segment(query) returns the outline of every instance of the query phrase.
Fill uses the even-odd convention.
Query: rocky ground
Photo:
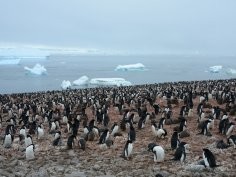
[[[145,176],[149,177],[154,176],[159,173],[165,176],[222,176],[236,176],[236,149],[230,147],[224,150],[220,150],[216,148],[216,141],[223,139],[226,143],[226,137],[218,133],[218,128],[219,120],[216,120],[215,127],[211,132],[213,136],[209,137],[202,135],[196,135],[199,131],[197,128],[197,117],[196,108],[199,101],[198,96],[194,101],[194,113],[192,117],[187,117],[187,129],[191,136],[180,139],[190,144],[191,148],[186,160],[183,164],[172,160],[174,152],[170,147],[170,139],[173,132],[173,128],[178,124],[170,125],[165,125],[168,134],[166,139],[159,139],[156,141],[152,134],[150,121],[141,131],[136,128],[136,139],[134,146],[132,157],[130,160],[126,160],[120,156],[122,153],[127,137],[127,132],[121,132],[123,136],[114,138],[114,145],[108,149],[100,149],[97,143],[99,141],[87,142],[85,151],[81,150],[77,145],[71,150],[67,150],[65,145],[67,140],[68,135],[63,132],[63,140],[64,146],[54,148],[51,144],[53,139],[53,135],[48,134],[48,128],[45,123],[45,130],[46,134],[44,140],[36,140],[36,137],[32,137],[36,147],[35,152],[36,159],[29,161],[25,159],[25,155],[22,146],[18,145],[18,140],[16,137],[13,147],[9,149],[4,149],[1,145],[0,150],[0,176],[11,176],[20,177],[25,176],[42,177],[53,176],[58,177],[62,176],[69,177],[84,177],[105,176],[110,177],[115,176],[119,177],[130,176]],[[214,169],[192,169],[190,164],[194,164],[202,159],[202,148],[206,147],[210,149],[217,158],[217,162],[220,166]],[[164,147],[166,155],[163,163],[154,163],[153,158],[153,153],[147,151],[147,144],[154,142]],[[122,116],[117,112],[115,108],[111,107],[109,111],[110,120],[110,127],[114,121],[119,122]],[[173,105],[173,119],[177,119],[180,109],[183,104],[180,101],[179,105]],[[158,98],[157,101],[162,107],[166,105],[166,101]],[[90,120],[93,118],[91,110],[87,108],[86,112]],[[83,132],[82,125],[79,130],[79,137]],[[211,105],[216,105],[215,100],[210,100]],[[148,112],[155,111],[148,105]],[[235,121],[235,117],[230,117],[231,121]],[[1,135],[4,135],[4,129],[1,129]],[[161,118],[159,114],[156,119],[157,121]],[[66,126],[62,125],[62,133]]]

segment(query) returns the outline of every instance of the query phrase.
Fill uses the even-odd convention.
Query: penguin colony
[[[153,163],[186,163],[190,152],[195,153],[191,148],[193,142],[188,142],[188,137],[206,138],[217,137],[216,148],[221,149],[236,148],[235,118],[236,112],[236,84],[234,79],[229,80],[217,80],[186,82],[177,82],[158,84],[123,87],[92,88],[88,89],[57,91],[52,91],[32,93],[25,93],[6,95],[0,95],[0,113],[1,123],[2,147],[7,150],[0,153],[4,155],[9,155],[12,148],[16,146],[24,152],[26,160],[31,160],[37,157],[37,148],[39,143],[44,141],[47,137],[52,142],[46,146],[54,148],[79,149],[79,153],[85,151],[92,151],[91,147],[101,151],[105,151],[111,148],[121,154],[117,158],[121,157],[127,160],[131,160],[134,155],[136,144],[141,144],[152,159]],[[214,168],[220,165],[221,160],[216,158],[206,142],[196,153],[199,154],[205,168]],[[196,131],[188,130],[188,124],[194,121]],[[138,137],[141,131],[147,131],[146,137]],[[148,137],[149,143],[143,143],[142,140]]]

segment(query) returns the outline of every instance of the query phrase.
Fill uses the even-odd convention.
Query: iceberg
[[[122,78],[94,78],[90,80],[90,84],[92,85],[107,86],[128,86],[132,85],[132,83]]]
[[[219,73],[220,71],[220,69],[221,71],[223,67],[220,65],[215,65],[217,66],[213,66],[209,67],[209,71],[213,73]]]
[[[19,64],[21,59],[2,59],[4,60],[0,60],[0,65],[15,65]]]
[[[62,89],[67,89],[72,87],[70,86],[72,86],[70,81],[66,80],[63,80],[61,86]]]
[[[32,68],[30,68],[26,66],[23,68],[26,70],[30,73],[36,75],[40,75],[48,73],[47,72],[47,71],[44,66],[40,65],[41,64],[37,64]]]
[[[141,71],[142,71],[146,69],[146,67],[141,63],[135,63],[137,64],[122,65],[118,65],[115,69],[115,71],[138,71],[136,70]]]
[[[73,85],[78,86],[84,85],[88,85],[89,82],[89,78],[87,76],[83,76],[78,79],[74,81],[73,80]]]
[[[235,75],[236,73],[236,69],[235,69],[230,68],[226,70],[226,73],[231,75]]]

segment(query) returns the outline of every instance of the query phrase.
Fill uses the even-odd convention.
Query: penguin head
[[[152,151],[155,146],[158,146],[154,143],[149,143],[148,146],[148,151]]]

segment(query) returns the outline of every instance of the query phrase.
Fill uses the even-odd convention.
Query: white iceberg
[[[20,63],[20,59],[2,59],[4,60],[0,60],[0,65],[16,65]]]
[[[115,69],[115,71],[138,71],[136,70],[142,71],[146,69],[146,67],[141,63],[135,63],[137,64],[122,65],[118,65]]]
[[[83,76],[78,79],[74,81],[73,80],[73,85],[79,86],[84,85],[88,85],[89,81],[89,78],[87,76]]]
[[[220,71],[220,69],[221,71],[223,67],[220,65],[215,65],[217,66],[213,66],[209,67],[209,71],[213,73],[219,73]]]
[[[132,83],[122,78],[94,78],[90,80],[90,84],[94,85],[105,86],[128,86],[132,85]]]
[[[48,73],[47,72],[46,68],[43,66],[39,64],[37,64],[32,68],[30,68],[26,66],[23,68],[26,70],[30,73],[36,75],[40,75]]]
[[[235,75],[236,73],[236,69],[235,69],[230,68],[226,70],[226,73],[231,75]]]
[[[63,80],[61,86],[62,89],[67,89],[72,87],[70,86],[72,86],[70,81],[66,80]]]

